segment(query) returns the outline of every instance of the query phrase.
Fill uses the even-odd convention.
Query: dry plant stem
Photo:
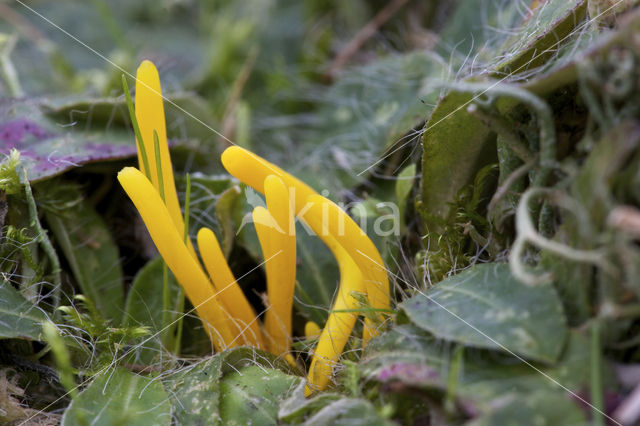
[[[253,46],[248,55],[238,76],[233,83],[230,93],[229,100],[225,108],[222,121],[223,125],[223,129],[222,134],[227,135],[231,134],[235,126],[233,117],[238,103],[241,98],[243,90],[253,70],[255,62],[259,52],[258,46]],[[229,141],[221,137],[221,143],[228,145],[232,145]]]
[[[613,273],[614,269],[612,265],[606,261],[604,254],[598,251],[574,249],[563,244],[545,238],[537,232],[530,217],[529,206],[531,199],[536,196],[554,194],[554,190],[542,188],[530,188],[522,195],[516,211],[516,230],[517,236],[513,244],[509,261],[513,274],[521,281],[529,285],[534,285],[549,281],[551,278],[550,274],[536,275],[526,272],[526,267],[521,260],[527,242],[541,249],[547,250],[564,258],[573,261],[592,264],[601,268],[606,272]]]
[[[61,277],[61,269],[59,259],[46,231],[42,227],[38,217],[36,204],[28,178],[26,170],[24,172],[25,196],[28,206],[31,222],[38,234],[37,240],[41,245],[44,251],[51,262],[54,288],[53,289],[52,296],[54,308],[60,307]],[[58,315],[59,311],[55,309],[55,315]]]
[[[524,176],[532,169],[535,164],[535,159],[522,165],[512,172],[505,180],[501,186],[497,189],[488,205],[488,210],[489,212],[493,211],[498,202],[508,193],[510,187],[519,179]]]
[[[366,24],[348,43],[341,51],[334,60],[327,71],[327,76],[333,79],[350,59],[362,46],[367,40],[377,32],[379,28],[391,18],[408,0],[392,0],[381,10],[375,15],[373,19]]]
[[[4,38],[0,34],[0,72],[11,97],[21,97],[25,95],[21,87],[16,69],[11,60],[11,54],[13,51],[17,41],[17,37],[15,34]]]

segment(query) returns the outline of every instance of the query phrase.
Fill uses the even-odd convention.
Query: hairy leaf
[[[47,318],[46,314],[38,307],[26,299],[12,286],[10,282],[4,281],[0,285],[0,339],[5,338],[26,338],[36,340],[41,340],[42,324]]]
[[[444,280],[431,289],[402,303],[402,307],[413,323],[438,337],[471,346],[505,350],[532,359],[547,362],[556,361],[561,352],[567,335],[566,321],[560,301],[553,287],[549,285],[527,286],[513,277],[507,264],[484,264],[474,266],[465,271]]]
[[[98,426],[108,426],[120,424],[132,424],[144,426],[169,425],[171,421],[170,405],[169,400],[159,380],[134,374],[121,368],[99,374],[90,385],[74,399],[65,412],[62,421],[62,426],[68,426],[80,424],[92,424]]]

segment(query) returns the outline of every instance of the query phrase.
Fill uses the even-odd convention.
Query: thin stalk
[[[176,314],[180,316],[176,324],[176,331],[175,354],[177,357],[180,351],[183,328],[183,316],[182,314],[184,310],[185,300],[185,293],[183,288],[180,285],[177,299]],[[184,225],[184,241],[186,245],[189,238],[189,225],[191,186],[190,174],[186,173],[186,189],[185,202]]]
[[[120,26],[109,5],[105,0],[91,0],[95,8],[103,22],[109,34],[119,47],[129,53],[133,51],[132,47],[127,38],[124,32]]]
[[[173,327],[169,326],[170,322],[169,314],[171,306],[170,307],[170,302],[169,273],[168,268],[166,262],[163,261],[163,300],[162,323],[162,330],[165,330],[162,338],[163,344],[170,352],[174,345],[171,341],[170,337],[172,334]]]
[[[167,264],[163,261],[163,302],[162,327],[166,330],[162,340],[165,347],[170,351],[175,347],[175,341],[172,341],[171,337],[173,334],[174,327],[167,326],[172,322],[169,315],[171,306],[170,299],[171,297],[169,285],[169,273]],[[164,186],[162,170],[162,163],[160,153],[159,139],[155,128],[153,132],[154,138],[154,144],[156,163],[156,170],[158,182],[158,191],[163,202],[166,203],[164,191]]]
[[[38,234],[37,240],[41,245],[45,253],[51,262],[54,285],[52,296],[54,308],[60,307],[61,281],[61,271],[60,262],[56,252],[48,236],[47,232],[43,228],[39,220],[36,204],[28,178],[26,170],[24,172],[25,197],[28,206],[31,223],[35,228]],[[56,318],[60,310],[54,309]]]
[[[158,188],[161,199],[166,204],[165,196],[164,191],[164,185],[161,160],[159,138],[155,128],[153,132],[154,140],[154,145],[156,161],[156,165],[158,182]]]
[[[596,318],[593,322],[591,328],[591,354],[590,358],[591,362],[590,392],[591,396],[592,412],[593,419],[592,426],[604,426],[605,424],[603,413],[604,409],[602,383],[602,370],[601,366],[602,362],[601,336],[600,329],[601,324],[599,319]]]
[[[147,178],[151,181],[151,179],[149,163],[139,126],[135,113],[134,105],[131,98],[128,86],[125,75],[122,73],[122,83],[130,118],[133,126],[137,144],[140,153],[143,161],[144,171]]]
[[[455,411],[455,396],[457,392],[457,388],[459,383],[460,373],[463,367],[464,346],[460,345],[455,348],[452,359],[447,380],[447,385],[445,401],[445,407],[448,411],[453,412]]]
[[[24,92],[20,84],[17,71],[11,59],[11,54],[15,46],[18,39],[15,34],[11,36],[0,35],[0,74],[3,79],[11,97],[19,98],[24,96]]]

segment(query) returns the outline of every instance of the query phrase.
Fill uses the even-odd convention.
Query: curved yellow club
[[[267,209],[276,227],[268,230],[270,237],[271,250],[273,251],[269,257],[265,252],[265,259],[275,256],[272,260],[267,262],[267,299],[269,305],[265,315],[264,327],[268,349],[274,354],[284,354],[290,351],[292,335],[292,313],[296,274],[296,240],[294,216],[294,208],[290,199],[288,189],[280,178],[274,175],[270,175],[265,178],[264,187]],[[256,229],[264,230],[262,226],[258,223]],[[257,215],[266,215],[258,209]],[[261,235],[264,239],[264,232],[259,231]]]
[[[354,298],[352,293],[365,293],[365,287],[362,274],[359,267],[344,248],[329,234],[322,234],[320,227],[323,225],[319,222],[310,222],[309,224],[331,250],[337,260],[340,272],[340,281],[337,295],[328,319],[319,337],[312,359],[307,379],[308,383],[305,387],[305,396],[309,396],[317,391],[324,390],[331,380],[333,368],[342,353],[355,325],[358,315],[359,302]]]
[[[170,214],[173,224],[179,232],[184,232],[184,222],[178,199],[166,133],[165,117],[161,85],[157,69],[151,61],[144,60],[138,68],[136,76],[135,111],[136,116],[145,148],[149,166],[151,169],[149,174],[154,187],[159,191],[160,181],[158,173],[162,173],[164,202]],[[158,136],[161,170],[156,170],[157,161],[154,143],[154,129]],[[138,150],[139,169],[146,174],[140,151]],[[189,241],[188,247],[194,258],[196,253]]]
[[[295,188],[291,195],[293,195],[293,203],[296,214],[305,207],[307,197],[317,193],[311,187],[275,165],[245,149],[237,146],[233,146],[226,149],[221,156],[221,160],[226,170],[231,174],[250,187],[263,194],[265,193],[264,189],[265,179],[270,175],[275,175],[281,179],[287,188]]]
[[[382,258],[378,250],[368,237],[353,220],[341,209],[336,204],[321,196],[309,186],[277,166],[241,147],[234,146],[226,149],[223,153],[221,159],[224,166],[228,172],[257,191],[264,194],[264,180],[269,174],[274,174],[281,178],[286,186],[293,189],[295,211],[299,218],[308,224],[310,220],[322,221],[323,210],[327,210],[327,219],[324,225],[327,229],[347,251],[352,258],[361,269],[365,280],[369,302],[372,308],[385,310],[389,308],[389,282]],[[364,344],[377,334],[375,325],[367,318],[363,335]],[[382,315],[378,315],[379,321],[383,320]],[[314,215],[313,220],[310,215]]]
[[[228,327],[227,320],[213,286],[196,260],[191,254],[184,242],[182,234],[174,227],[166,225],[172,222],[170,212],[164,204],[159,194],[152,184],[140,170],[132,167],[125,167],[118,174],[118,180],[134,204],[142,218],[159,252],[185,291],[187,296],[195,308],[216,350],[220,351],[240,344],[234,341],[234,337]]]
[[[226,310],[229,317],[229,327],[234,333],[238,333],[240,343],[256,347],[263,348],[260,328],[255,313],[238,284],[225,258],[215,234],[209,228],[200,228],[197,237],[198,246],[203,262],[216,291]]]
[[[320,236],[329,234],[339,243],[359,267],[364,279],[367,297],[371,308],[381,311],[389,310],[390,304],[389,283],[384,263],[377,249],[361,228],[337,205],[326,198],[316,194],[308,197],[307,202],[308,208],[303,218],[315,231]],[[378,334],[377,327],[366,317],[363,335],[363,344],[367,343],[370,338]],[[384,322],[384,317],[380,312],[376,315],[380,323]]]

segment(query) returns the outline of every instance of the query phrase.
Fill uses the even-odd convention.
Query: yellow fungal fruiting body
[[[199,230],[197,240],[205,272],[187,235],[178,200],[167,142],[160,82],[157,70],[151,62],[145,60],[139,67],[137,75],[135,113],[147,158],[139,151],[140,170],[128,166],[119,172],[118,179],[138,210],[158,250],[196,309],[216,350],[242,345],[265,349],[294,363],[291,353],[293,300],[296,274],[296,248],[295,215],[313,230],[331,250],[337,260],[340,271],[340,284],[330,315],[322,331],[313,323],[308,323],[305,332],[319,338],[311,363],[305,395],[309,395],[328,386],[332,376],[332,371],[351,335],[361,306],[353,294],[364,294],[376,314],[375,319],[365,318],[363,344],[378,333],[377,327],[384,321],[383,312],[389,309],[389,283],[381,256],[371,240],[339,206],[316,193],[311,187],[273,164],[242,148],[234,146],[225,150],[221,158],[227,172],[266,196],[266,207],[256,207],[253,212],[253,219],[265,260],[267,291],[265,320],[262,329],[253,309],[233,276],[214,233],[205,227]],[[148,164],[151,170],[145,170],[144,164]]]
[[[218,297],[206,276],[183,242],[183,237],[173,226],[167,226],[172,220],[169,212],[159,195],[149,180],[139,170],[132,167],[126,167],[119,172],[118,180],[133,202],[144,222],[160,254],[185,290],[187,297],[191,300],[209,335],[215,348],[219,351],[234,345],[234,337],[229,329],[226,316],[221,308]]]
[[[167,142],[164,107],[159,76],[156,68],[152,62],[145,59],[138,68],[136,78],[135,107],[136,115],[150,167],[149,175],[155,188],[159,188],[158,172],[162,172],[164,200],[176,229],[182,233],[184,229],[184,223],[179,204],[174,179],[171,160]],[[154,144],[154,129],[158,136],[161,167],[160,171],[154,170],[157,163]],[[138,149],[139,169],[146,174],[141,152]]]
[[[229,328],[241,336],[241,344],[263,348],[261,332],[253,310],[237,283],[235,278],[226,261],[215,234],[209,228],[200,228],[197,237],[198,246],[205,267],[214,284],[215,289],[224,305],[230,322]]]
[[[358,266],[344,248],[329,234],[322,235],[317,227],[321,223],[313,220],[310,224],[315,233],[319,236],[331,250],[338,262],[340,273],[340,282],[337,296],[326,324],[320,335],[310,367],[308,375],[308,383],[305,389],[305,395],[309,396],[316,390],[321,390],[326,388],[332,375],[332,370],[344,348],[350,336],[357,319],[357,310],[360,306],[356,299],[352,297],[352,292],[365,293],[365,287],[362,274]]]
[[[270,175],[277,175],[289,189],[293,196],[296,215],[314,230],[333,252],[340,265],[341,278],[338,295],[313,357],[306,393],[310,394],[314,390],[322,390],[328,385],[332,368],[343,349],[357,318],[356,314],[347,315],[333,311],[359,308],[350,294],[355,291],[366,294],[371,308],[379,312],[389,310],[389,283],[381,256],[371,241],[355,222],[336,204],[318,194],[303,182],[269,162],[243,148],[234,146],[226,149],[221,158],[223,164],[229,173],[259,192],[265,193],[265,179]],[[378,332],[376,325],[367,317],[363,333],[363,345]],[[382,314],[378,312],[377,319],[381,324],[384,320]],[[256,217],[254,211],[254,221],[268,219]]]
[[[307,200],[309,207],[304,217],[309,224],[320,222],[327,230],[313,230],[318,234],[322,232],[327,232],[339,243],[358,266],[363,275],[366,286],[367,298],[371,308],[381,311],[389,310],[389,284],[383,261],[378,251],[366,234],[340,207],[331,201],[319,195],[312,195]],[[363,339],[364,344],[372,337],[378,334],[375,325],[367,318],[365,324]],[[379,322],[385,321],[383,315],[379,312],[377,316]]]
[[[228,267],[217,240],[212,232],[203,231],[201,240],[203,259],[214,285],[203,271],[191,242],[185,235],[185,226],[178,200],[166,135],[164,108],[159,77],[155,66],[149,61],[143,61],[137,72],[135,110],[149,169],[150,182],[146,177],[143,155],[137,143],[140,171],[130,168],[123,169],[118,177],[123,187],[136,206],[146,206],[152,201],[156,207],[145,210],[145,215],[138,209],[161,255],[178,280],[203,321],[208,323],[206,327],[216,350],[246,344],[262,348],[262,336],[255,314]],[[180,257],[186,250],[193,260],[180,267]],[[175,247],[167,247],[162,239],[172,237]],[[180,236],[180,241],[174,239],[175,235]],[[226,326],[219,322],[223,318]],[[168,211],[169,219],[163,214]],[[211,326],[217,330],[214,334]],[[154,210],[158,212],[153,218]],[[226,269],[219,266],[225,265]]]
[[[293,298],[295,285],[296,267],[296,251],[295,228],[293,206],[289,197],[289,191],[281,179],[275,175],[270,175],[265,178],[263,186],[265,193],[267,208],[259,207],[254,208],[254,222],[263,251],[264,259],[271,259],[265,263],[267,279],[267,298],[268,308],[265,315],[264,331],[266,348],[271,352],[280,355],[288,353],[291,347]]]
[[[308,196],[318,194],[312,188],[275,165],[243,148],[236,146],[228,147],[222,154],[221,159],[223,165],[228,172],[250,187],[263,194],[264,194],[264,183],[266,178],[270,175],[275,175],[281,179],[287,188],[295,188],[291,193],[296,215],[300,214],[300,210],[304,210]]]

